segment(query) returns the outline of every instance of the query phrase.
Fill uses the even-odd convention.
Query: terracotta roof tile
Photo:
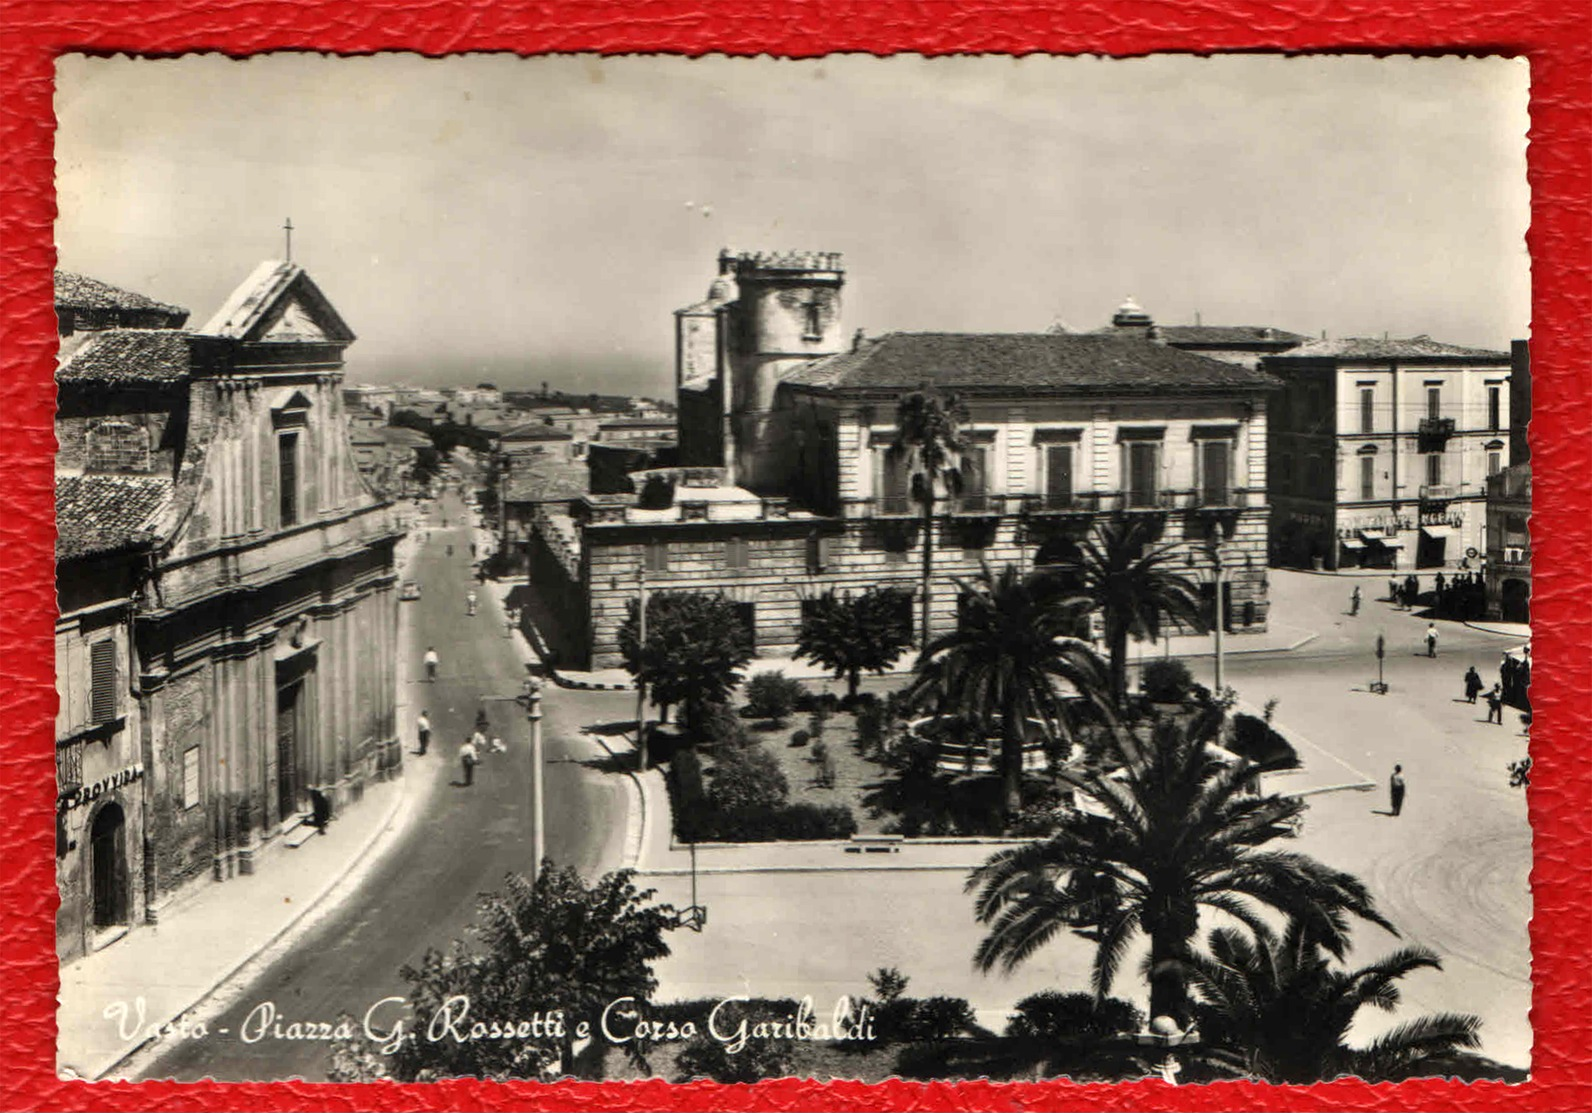
[[[1507,353],[1452,345],[1435,341],[1424,335],[1411,338],[1394,338],[1388,339],[1351,337],[1325,340],[1314,340],[1271,358],[1285,359],[1306,358],[1370,359],[1377,360],[1445,357],[1490,359],[1506,363],[1511,358]]]
[[[1036,392],[1062,394],[1147,393],[1219,390],[1270,390],[1279,384],[1266,373],[1141,339],[1105,335],[894,333],[865,343],[859,350],[809,361],[783,380],[791,385],[826,390],[907,390],[923,384],[973,394]]]
[[[188,332],[168,329],[113,329],[92,334],[61,363],[56,373],[56,382],[180,382],[186,378],[189,367]]]
[[[504,494],[505,502],[531,502],[564,501],[584,497],[589,491],[589,472],[584,466],[542,466],[533,470],[520,469],[510,472]]]
[[[56,553],[58,560],[110,552],[126,548],[138,540],[138,534],[149,529],[171,495],[173,483],[166,477],[123,475],[84,475],[80,476],[57,476],[55,483],[55,506],[57,529]]]
[[[89,277],[57,269],[54,273],[54,301],[57,306],[75,308],[148,310],[187,315],[187,309],[157,301],[144,295],[129,291]]]

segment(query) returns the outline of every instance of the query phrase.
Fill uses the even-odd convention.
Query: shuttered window
[[[91,674],[90,721],[95,724],[107,722],[117,716],[117,675],[115,642],[109,638],[93,644],[91,648]]]
[[[727,568],[736,569],[744,569],[750,566],[750,549],[748,540],[743,538],[734,538],[725,541],[725,563]]]
[[[295,525],[298,519],[298,497],[297,458],[298,436],[295,432],[279,434],[278,443],[279,516],[281,527]]]

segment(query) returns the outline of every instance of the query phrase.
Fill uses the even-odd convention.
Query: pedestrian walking
[[[1484,689],[1484,684],[1474,666],[1471,666],[1467,671],[1464,678],[1466,701],[1471,704],[1475,704],[1478,694]]]
[[[1391,813],[1395,817],[1400,815],[1404,801],[1406,788],[1401,765],[1396,764],[1389,782]]]
[[[1390,579],[1388,600],[1394,605],[1395,609],[1401,608],[1401,595],[1398,581],[1395,579]]]
[[[437,652],[434,647],[428,646],[423,658],[428,682],[435,682],[440,661]]]
[[[1425,638],[1427,650],[1427,656],[1430,658],[1435,658],[1438,638],[1438,632],[1434,623],[1429,622],[1426,632]]]
[[[477,603],[477,597],[475,592],[472,590],[467,593],[466,601],[467,603],[467,615],[472,616],[476,615]]]
[[[461,744],[459,752],[463,775],[463,785],[468,786],[473,785],[474,770],[479,761],[479,752],[472,737],[468,738]]]
[[[419,714],[416,721],[418,748],[419,755],[425,755],[428,750],[431,731],[431,724],[426,712],[423,708]]]
[[[1362,596],[1360,585],[1355,585],[1351,593],[1350,608],[1349,613],[1351,617],[1357,616],[1361,603]]]
[[[1500,685],[1495,683],[1494,687],[1485,696],[1488,708],[1487,722],[1502,725],[1502,712],[1504,701]]]

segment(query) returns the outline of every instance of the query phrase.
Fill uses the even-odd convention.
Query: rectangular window
[[[200,747],[196,745],[186,749],[183,754],[182,807],[186,809],[197,806],[200,802]]]
[[[1440,418],[1441,404],[1441,388],[1437,386],[1428,386],[1426,390],[1427,406],[1427,418],[1434,420]]]
[[[1495,432],[1501,428],[1501,403],[1502,387],[1497,385],[1489,385],[1487,389],[1488,399],[1488,429]]]
[[[1072,505],[1074,493],[1073,466],[1073,445],[1050,445],[1045,451],[1045,466],[1044,493],[1047,505],[1053,507],[1064,508]]]
[[[1360,424],[1362,433],[1370,433],[1374,431],[1374,388],[1362,387],[1359,392],[1360,400]]]
[[[960,464],[961,484],[960,503],[964,508],[977,511],[983,510],[987,504],[988,486],[987,476],[988,452],[987,448],[975,446],[964,450]]]
[[[1376,458],[1372,455],[1365,455],[1360,457],[1360,499],[1365,502],[1374,499]]]
[[[1201,488],[1201,504],[1207,506],[1229,506],[1233,503],[1231,488],[1231,462],[1232,446],[1230,442],[1223,440],[1204,441],[1200,446]]]
[[[1487,475],[1490,477],[1498,474],[1502,468],[1502,453],[1499,451],[1489,451],[1487,454]]]
[[[885,513],[903,514],[909,510],[910,479],[905,459],[892,463],[884,449],[876,452],[875,463],[876,493],[878,497],[880,510]]]
[[[1127,451],[1128,506],[1138,508],[1154,507],[1158,504],[1159,484],[1159,463],[1160,443],[1145,441],[1128,442]]]
[[[649,572],[665,572],[669,570],[668,547],[666,542],[647,542],[644,547],[644,562],[645,570]]]
[[[750,551],[749,540],[742,538],[733,538],[725,541],[725,563],[727,568],[736,569],[744,569],[750,566]]]
[[[293,432],[279,434],[278,443],[279,522],[282,527],[294,525],[298,520],[298,493],[297,462],[298,434]]]
[[[114,639],[105,639],[92,644],[90,651],[91,679],[90,710],[90,721],[95,724],[104,723],[117,717],[117,676],[116,645]]]
[[[1426,480],[1427,486],[1440,486],[1443,481],[1443,457],[1441,453],[1430,453],[1425,456]]]
[[[807,538],[807,565],[809,574],[818,574],[827,571],[832,564],[834,538],[814,533]]]

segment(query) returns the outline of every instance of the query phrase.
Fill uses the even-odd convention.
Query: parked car
[[[417,581],[407,580],[402,583],[399,597],[401,601],[414,601],[419,599],[421,595],[420,587]]]

